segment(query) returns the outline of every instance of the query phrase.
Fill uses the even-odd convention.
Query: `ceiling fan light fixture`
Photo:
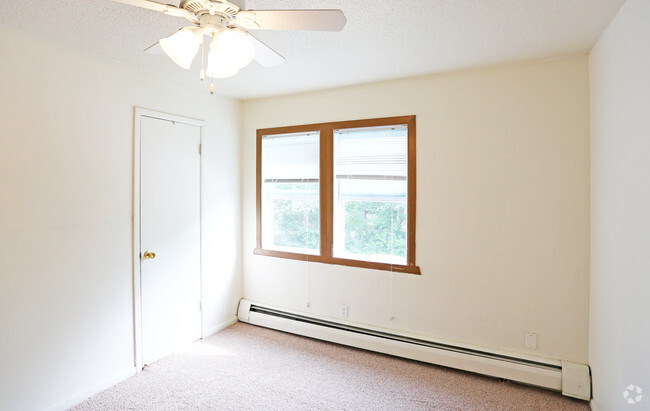
[[[211,49],[208,55],[208,66],[206,71],[206,75],[213,78],[225,78],[235,76],[239,71],[239,67],[235,65],[233,61],[220,49],[211,47]]]
[[[185,27],[172,35],[159,41],[161,47],[166,54],[178,65],[185,69],[190,69],[193,60],[196,55],[203,40],[203,35],[195,30],[193,27]]]
[[[220,53],[223,53],[230,60],[232,65],[240,69],[246,66],[252,61],[255,56],[255,49],[253,45],[248,39],[246,33],[237,29],[225,29],[213,41],[211,48],[216,47]]]
[[[205,74],[213,78],[224,78],[233,76],[237,74],[239,70],[249,64],[253,59],[255,55],[255,49],[251,42],[247,39],[247,35],[242,31],[234,29],[225,29],[215,36],[210,45],[210,51],[208,55],[208,67]]]
[[[243,29],[283,30],[342,31],[347,21],[342,11],[337,9],[291,10],[245,10],[245,0],[181,0],[179,5],[164,4],[159,0],[112,0],[120,3],[160,12],[171,16],[184,18],[196,26],[186,27],[166,38],[161,39],[158,44],[148,48],[147,52],[154,54],[161,49],[177,64],[184,69],[190,69],[196,55],[201,47],[201,66],[200,79],[204,81],[205,75],[214,78],[223,78],[233,76],[255,59],[264,66],[271,67],[279,64],[286,59]],[[205,71],[204,35],[213,37],[208,56],[208,67]],[[210,92],[214,93],[214,84],[212,80]]]

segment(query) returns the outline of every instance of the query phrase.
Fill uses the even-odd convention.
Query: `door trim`
[[[200,142],[202,146],[204,131],[204,121],[196,119],[145,109],[137,106],[134,109],[133,169],[132,180],[132,196],[133,200],[132,207],[132,264],[133,292],[133,309],[134,363],[137,373],[143,369],[142,323],[141,278],[141,251],[140,212],[141,188],[141,121],[143,117],[152,118],[200,127]],[[202,222],[203,218],[203,165],[202,154],[199,158],[200,176],[200,193],[199,206],[200,234],[199,238],[200,250],[200,278],[201,284],[200,297],[202,306],[203,296],[203,278],[202,274],[203,246],[202,238],[203,234]],[[201,308],[201,338],[204,337],[203,312]]]

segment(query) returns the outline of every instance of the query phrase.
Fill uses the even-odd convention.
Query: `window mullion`
[[[325,126],[320,130],[320,182],[321,204],[321,256],[327,258],[332,258],[333,226],[333,128]]]

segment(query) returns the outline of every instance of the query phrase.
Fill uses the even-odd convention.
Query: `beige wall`
[[[597,410],[616,410],[630,408],[621,395],[628,385],[638,385],[645,391],[638,409],[650,409],[650,326],[648,318],[650,311],[650,27],[650,3],[646,0],[628,0],[592,51],[590,59],[591,86],[592,168],[592,220],[590,357],[593,380],[593,408]]]
[[[244,297],[252,300],[336,318],[341,302],[349,305],[349,320],[436,338],[585,363],[588,355],[589,265],[589,100],[587,56],[579,56],[558,60],[437,75],[243,102],[242,164],[243,258]],[[417,115],[417,262],[423,270],[420,276],[277,259],[252,255],[255,242],[255,132],[257,128],[412,114]],[[538,333],[538,350],[524,349],[525,331]]]
[[[134,372],[131,244],[133,127],[135,106],[207,120],[203,140],[203,210],[204,330],[208,331],[233,318],[241,289],[239,259],[239,102],[209,95],[206,89],[189,89],[160,77],[94,56],[65,49],[44,39],[35,38],[0,25],[0,410],[21,410],[65,407]]]

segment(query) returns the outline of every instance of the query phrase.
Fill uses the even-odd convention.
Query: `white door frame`
[[[134,113],[133,179],[132,181],[133,195],[132,222],[132,230],[133,234],[132,243],[133,289],[134,329],[134,361],[136,372],[140,372],[143,367],[142,326],[141,273],[141,243],[140,220],[141,186],[141,119],[146,117],[181,123],[200,127],[200,141],[201,147],[204,130],[204,121],[141,108],[135,106]],[[199,215],[200,223],[200,269],[201,287],[200,294],[201,302],[203,301],[202,260],[203,253],[202,246],[202,213],[203,209],[202,202],[203,195],[202,156],[200,156],[200,197],[199,201],[200,207]],[[201,310],[201,337],[203,337],[203,310]]]

